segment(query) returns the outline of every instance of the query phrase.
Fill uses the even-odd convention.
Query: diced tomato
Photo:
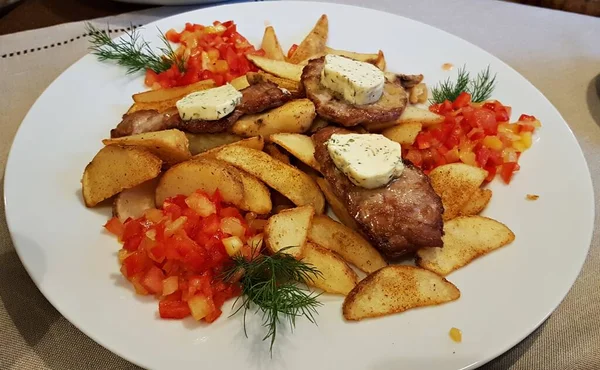
[[[288,59],[292,57],[296,50],[297,50],[298,46],[297,44],[292,44],[288,51],[287,56]]]
[[[159,314],[161,318],[166,319],[182,319],[192,314],[187,303],[182,301],[161,300],[159,303]]]
[[[521,114],[518,120],[528,122],[526,121],[532,122],[537,120],[536,117],[532,116],[533,115]]]
[[[179,43],[181,39],[181,34],[174,30],[175,29],[171,29],[166,32],[165,36],[168,41],[175,43]]]
[[[152,294],[158,294],[162,292],[163,283],[162,283],[165,277],[163,271],[159,268],[153,265],[146,273],[144,277],[141,282],[144,287]]]
[[[490,149],[489,149],[485,147],[482,147],[477,150],[476,154],[477,162],[481,168],[485,168],[488,161],[490,157],[491,153]]]
[[[497,167],[495,166],[488,166],[484,168],[488,173],[485,180],[483,181],[487,182],[491,182],[495,177],[497,172]]]
[[[517,169],[518,163],[514,162],[503,163],[500,174],[502,179],[503,179],[506,184],[509,184],[511,180],[514,173],[518,168]]]
[[[107,222],[104,226],[106,230],[119,238],[119,240],[121,239],[124,232],[125,228],[123,224],[118,218],[114,217]]]
[[[471,96],[468,92],[463,92],[459,94],[459,95],[454,101],[451,106],[455,109],[464,108],[462,107],[468,106],[471,102]]]
[[[125,267],[126,277],[132,277],[138,273],[142,273],[152,266],[152,262],[143,251],[137,251],[130,254],[123,262],[123,266]]]

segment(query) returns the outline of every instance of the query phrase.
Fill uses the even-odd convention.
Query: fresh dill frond
[[[472,79],[465,66],[458,69],[458,74],[455,81],[449,78],[435,86],[432,90],[432,99],[429,100],[433,104],[443,103],[446,100],[453,101],[463,92],[468,92],[471,96],[471,102],[482,102],[490,98],[495,87],[496,81],[496,75],[491,74],[489,66],[484,70],[480,71],[475,79]]]
[[[123,38],[115,40],[110,39],[107,31],[100,30],[90,23],[85,23],[86,30],[89,35],[90,44],[90,51],[102,61],[113,61],[122,66],[126,67],[128,74],[136,72],[141,70],[150,69],[157,73],[165,71],[169,69],[173,63],[178,63],[178,67],[183,71],[183,61],[177,58],[171,46],[161,32],[161,37],[166,46],[159,50],[165,54],[161,56],[155,52],[146,41],[142,39],[138,31],[132,27],[131,31],[127,32]]]
[[[298,260],[294,257],[286,253],[285,248],[272,255],[260,255],[250,261],[241,256],[234,257],[234,266],[224,274],[224,281],[243,273],[240,283],[242,288],[242,296],[234,303],[234,307],[241,298],[241,305],[231,314],[234,315],[243,309],[244,325],[244,331],[247,336],[246,327],[246,312],[254,307],[262,314],[263,325],[267,331],[263,340],[270,339],[270,348],[272,352],[279,325],[283,319],[287,320],[291,328],[295,327],[296,317],[306,317],[310,322],[315,323],[314,315],[321,304],[317,299],[319,295],[305,289],[299,285],[308,283],[322,274],[314,266]]]
[[[177,56],[170,43],[163,32],[157,27],[158,32],[161,36],[161,41],[166,45],[159,50],[164,54],[164,58],[165,58],[171,62],[171,64],[176,63],[177,66],[180,72],[185,72],[185,60]]]

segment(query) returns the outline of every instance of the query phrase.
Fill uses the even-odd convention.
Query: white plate
[[[157,303],[153,299],[136,297],[120,275],[116,255],[118,243],[101,229],[110,213],[109,208],[87,210],[81,201],[80,180],[83,169],[101,147],[101,139],[107,136],[131,103],[131,95],[143,89],[143,77],[126,75],[121,67],[99,62],[89,54],[64,72],[39,98],[23,122],[13,144],[6,170],[5,197],[8,225],[21,260],[43,294],[69,320],[97,342],[125,358],[144,367],[168,369],[196,368],[210,364],[226,369],[304,369],[308,368],[383,369],[459,369],[476,367],[503,353],[533,331],[558,305],[576,279],[590,245],[594,214],[591,180],[582,152],[564,120],[550,102],[523,77],[492,55],[456,37],[426,25],[391,14],[361,8],[322,3],[290,2],[268,2],[228,5],[178,15],[155,23],[162,29],[181,28],[186,21],[201,23],[232,19],[239,23],[238,29],[254,43],[259,44],[266,21],[274,26],[284,47],[301,40],[322,13],[329,14],[331,47],[366,52],[384,49],[390,70],[406,73],[423,73],[430,86],[452,74],[441,69],[442,64],[448,62],[477,71],[489,65],[499,78],[494,97],[513,107],[513,120],[521,113],[533,114],[544,123],[531,150],[522,155],[521,170],[509,187],[496,181],[491,184],[495,196],[485,214],[507,224],[516,234],[516,242],[448,276],[461,289],[462,297],[456,302],[358,323],[345,323],[340,313],[341,298],[327,297],[318,317],[318,327],[300,319],[295,332],[280,331],[272,359],[257,317],[250,320],[248,340],[244,336],[240,317],[227,318],[228,312],[212,325],[197,324],[192,321],[164,321],[157,318]],[[447,337],[451,326],[463,330],[463,342],[457,345]],[[146,39],[157,41],[156,25],[149,25],[143,33]],[[541,195],[536,203],[524,199],[529,192]]]
[[[181,5],[193,5],[206,4],[219,3],[224,2],[229,0],[114,0],[120,2],[139,4],[156,5],[164,5],[168,6]],[[251,0],[254,1],[260,1],[258,0]]]

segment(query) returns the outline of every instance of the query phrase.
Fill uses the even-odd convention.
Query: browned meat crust
[[[184,121],[180,119],[177,109],[174,107],[162,113],[155,110],[144,110],[124,115],[122,120],[115,129],[111,130],[111,137],[119,137],[174,128],[193,133],[216,133],[226,131],[244,114],[253,114],[281,106],[291,99],[291,95],[281,90],[272,82],[262,82],[241,90],[243,95],[241,102],[232,113],[221,119],[213,121],[203,120],[196,120]]]
[[[321,171],[330,184],[338,197],[343,200],[350,214],[357,222],[361,231],[386,258],[393,260],[414,252],[421,247],[442,247],[443,223],[442,219],[443,209],[441,199],[434,191],[427,176],[419,169],[407,161],[402,175],[384,187],[376,189],[367,189],[356,186],[336,167],[327,150],[326,143],[333,133],[350,133],[343,128],[325,127],[312,136],[315,143],[315,156],[321,167]]]
[[[374,123],[387,122],[395,120],[400,116],[407,104],[407,94],[401,84],[386,81],[383,94],[379,101],[375,103],[359,106],[348,103],[343,100],[338,98],[328,89],[322,86],[320,82],[322,70],[324,66],[324,57],[312,60],[304,67],[301,79],[305,89],[307,97],[314,103],[318,114],[324,118],[342,125],[348,127],[366,123]]]
[[[396,76],[399,78],[400,83],[404,88],[409,89],[413,87],[422,82],[422,81],[424,77],[422,74],[416,75],[410,75],[400,74]]]

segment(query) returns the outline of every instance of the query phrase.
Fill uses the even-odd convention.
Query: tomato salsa
[[[161,209],[148,209],[141,218],[126,220],[123,224],[115,216],[104,225],[107,230],[118,237],[123,246],[118,254],[123,276],[133,285],[137,294],[156,296],[159,300],[159,316],[166,319],[182,319],[190,315],[195,319],[213,323],[221,314],[221,308],[225,301],[240,294],[240,285],[236,282],[226,282],[221,279],[223,272],[233,264],[232,256],[239,254],[248,259],[259,253],[263,237],[248,222],[253,221],[251,213],[244,217],[238,209],[224,203],[218,191],[211,196],[199,190],[189,196],[181,195],[166,199]]]
[[[428,173],[438,166],[449,163],[460,162],[485,169],[488,173],[486,181],[492,181],[498,173],[506,184],[510,183],[514,173],[520,169],[518,163],[520,154],[532,146],[532,135],[537,128],[541,127],[541,123],[533,116],[522,114],[516,123],[510,123],[511,107],[504,105],[498,101],[490,101],[482,103],[472,103],[470,94],[462,92],[453,103],[447,100],[439,104],[434,104],[429,107],[430,111],[443,115],[445,119],[443,123],[423,128],[412,145],[403,148],[403,157]]]
[[[158,73],[147,69],[145,82],[147,86],[154,88],[166,88],[187,85],[203,80],[212,79],[218,87],[248,72],[259,70],[246,58],[246,54],[264,55],[264,51],[255,49],[244,36],[238,32],[236,24],[232,21],[223,22],[215,21],[212,25],[206,26],[198,24],[186,23],[184,28],[181,32],[171,29],[164,35],[171,42],[179,45],[174,54],[184,62],[185,70],[181,72],[176,64],[166,71]]]

